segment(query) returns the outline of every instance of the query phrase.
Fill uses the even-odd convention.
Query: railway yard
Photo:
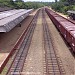
[[[18,18],[23,18],[21,19],[24,21],[21,22],[10,31],[9,31],[10,30],[12,26],[9,26],[12,23],[11,21],[9,25],[8,23],[9,29],[8,32],[0,33],[0,75],[75,75],[75,34],[75,29],[74,22],[66,18],[62,17],[55,12],[51,10],[51,9],[47,7],[43,7],[31,12],[29,12],[28,16],[24,19],[24,14]],[[18,22],[17,19],[16,21]]]

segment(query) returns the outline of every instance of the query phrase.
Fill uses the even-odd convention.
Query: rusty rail
[[[45,56],[46,70],[46,74],[44,75],[65,75],[65,73],[64,69],[62,65],[62,62],[60,62],[59,57],[58,59],[57,54],[53,46],[52,40],[51,40],[49,28],[47,23],[46,19],[45,15],[46,17],[45,13],[45,9],[42,9],[43,15],[42,13],[43,26],[43,30],[44,42]]]

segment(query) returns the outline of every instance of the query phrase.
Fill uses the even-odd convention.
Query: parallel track
[[[45,57],[45,64],[46,62],[45,66],[46,68],[45,71],[46,69],[45,75],[65,75],[65,73],[62,63],[55,50],[53,46],[53,45],[50,33],[49,29],[46,19],[45,15],[46,17],[45,13],[46,13],[44,9],[41,9],[42,13],[42,20],[43,24],[42,22],[43,28],[43,35],[44,39],[43,37],[44,43]],[[28,51],[28,50],[30,46],[31,40],[34,32],[34,28],[35,29],[38,16],[40,9],[35,16],[29,27],[26,32],[23,38],[23,41],[16,54],[11,65],[10,66],[6,75],[21,75],[21,73],[23,69],[24,64]]]
[[[43,8],[42,13],[42,17],[43,21],[42,19],[43,23],[43,32],[44,42],[45,56],[46,70],[45,74],[46,73],[45,75],[65,75],[65,72],[63,68],[61,60],[59,59],[55,50],[53,47],[53,44],[50,36],[50,32],[49,29],[46,19],[45,15],[46,17],[45,12],[45,11]]]
[[[34,31],[34,30],[36,26],[37,19],[38,17],[39,11],[38,11],[35,16],[27,31],[25,34],[24,39],[17,53],[16,54],[14,59],[10,67],[9,68],[9,69],[6,75],[20,75],[21,71],[22,71],[25,60],[27,55],[28,51],[31,41]]]

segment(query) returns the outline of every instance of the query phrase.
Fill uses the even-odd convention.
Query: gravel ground
[[[39,15],[39,17],[36,28],[34,32],[33,36],[29,50],[26,60],[24,66],[23,71],[24,75],[44,75],[45,70],[44,65],[45,60],[44,57],[44,46],[43,48],[44,44],[42,40],[43,40],[43,36],[42,33],[43,35],[42,26],[43,28],[42,23],[41,15]],[[46,15],[46,20],[47,20],[50,31],[53,44],[56,50],[58,55],[60,58],[62,62],[63,66],[64,69],[66,74],[64,75],[75,75],[74,72],[74,64],[75,66],[74,58],[70,51],[68,47],[61,36],[52,22],[49,18],[47,14]]]
[[[47,20],[49,26],[50,32],[52,36],[51,36],[55,47],[57,51],[57,52],[59,55],[62,61],[66,74],[67,75],[75,75],[74,72],[74,64],[75,66],[74,58],[69,49],[65,43],[63,39],[60,35],[56,28],[51,21],[47,15],[46,21]]]

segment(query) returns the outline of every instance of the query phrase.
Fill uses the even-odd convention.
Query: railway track
[[[42,12],[42,16],[43,26],[43,32],[44,42],[45,56],[45,60],[46,66],[45,64],[46,70],[45,75],[65,75],[65,73],[62,63],[55,50],[53,46],[53,44],[51,40],[50,33],[46,19],[45,15],[46,17],[45,12],[45,11],[43,8]]]
[[[6,75],[20,75],[23,68],[24,63],[27,55],[28,51],[31,41],[34,31],[34,30],[36,26],[37,19],[38,17],[39,11],[38,11],[35,16],[29,27],[26,32],[24,36],[23,41],[16,54],[11,65],[10,66]]]

